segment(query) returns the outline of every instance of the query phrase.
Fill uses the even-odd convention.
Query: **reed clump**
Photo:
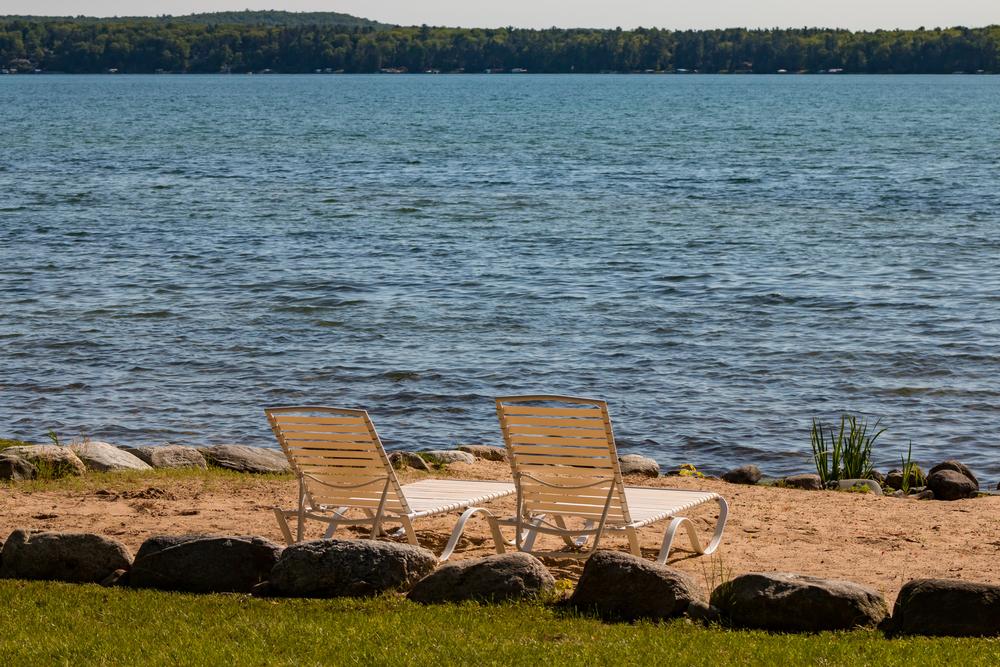
[[[867,419],[859,419],[856,415],[841,414],[839,429],[831,425],[826,425],[814,418],[812,422],[811,435],[811,444],[816,471],[824,485],[844,479],[871,479],[873,471],[872,454],[877,439],[885,432],[886,428],[879,428],[881,420],[877,420],[871,425]]]

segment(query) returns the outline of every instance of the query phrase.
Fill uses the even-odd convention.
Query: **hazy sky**
[[[1000,23],[1000,0],[764,0],[340,0],[144,0],[0,0],[0,14],[89,15],[150,15],[250,9],[282,9],[292,11],[340,11],[390,23],[488,27],[510,25],[521,27],[632,27],[639,26],[673,28],[824,26],[856,29],[905,28],[963,25],[972,27]]]

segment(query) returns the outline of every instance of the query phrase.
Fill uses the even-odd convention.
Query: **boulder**
[[[394,451],[387,456],[395,469],[402,469],[408,467],[425,472],[429,472],[430,468],[425,460],[415,453],[407,451]]]
[[[209,447],[200,450],[209,465],[246,473],[267,474],[286,473],[291,470],[288,460],[282,452],[278,450],[228,444]]]
[[[153,468],[160,469],[196,468],[207,469],[207,463],[205,457],[196,448],[177,445],[162,445],[156,446],[125,447],[121,448],[132,454]]]
[[[629,454],[619,457],[619,462],[622,475],[643,475],[649,477],[658,477],[660,474],[660,466],[654,459],[634,454]]]
[[[118,569],[128,569],[132,562],[132,556],[127,547],[116,540],[98,535],[85,533],[34,532],[26,530],[14,530],[4,543],[2,559],[0,563],[0,577],[21,579],[62,581],[80,583],[99,583]]]
[[[29,462],[36,468],[38,476],[47,477],[60,477],[70,475],[83,475],[86,471],[85,465],[74,452],[67,447],[52,445],[29,445],[4,448],[4,454],[17,456]]]
[[[887,617],[887,605],[882,595],[871,589],[852,582],[834,580],[789,573],[752,573],[737,577],[721,585],[712,592],[710,601],[732,625],[745,628],[756,628],[774,631],[814,632],[876,626]]]
[[[722,479],[727,482],[738,484],[755,485],[762,478],[762,474],[759,468],[753,464],[739,467],[728,471],[722,475]]]
[[[271,573],[269,590],[272,594],[293,597],[357,597],[377,595],[387,591],[406,590],[433,570],[438,560],[430,551],[417,546],[371,540],[346,540],[324,539],[298,543],[286,548]]]
[[[934,497],[939,500],[955,500],[974,497],[978,489],[978,484],[963,474],[946,468],[937,470],[929,474],[927,478],[927,488],[934,493]]]
[[[891,628],[894,633],[940,636],[1000,636],[1000,585],[941,579],[919,579],[907,582],[900,591],[894,607]]]
[[[444,565],[416,583],[408,595],[409,599],[422,603],[458,602],[468,600],[476,600],[497,602],[535,597],[554,588],[555,581],[553,577],[539,560],[530,554],[517,552],[455,562]]]
[[[249,592],[262,581],[266,580],[281,551],[280,547],[266,539],[258,537],[204,537],[180,542],[136,559],[130,572],[129,583],[132,587],[204,593],[215,592]]]
[[[199,539],[204,539],[213,536],[205,534],[186,534],[184,535],[159,535],[148,538],[142,543],[135,555],[136,561],[170,547]]]
[[[471,454],[476,458],[485,460],[503,462],[507,462],[507,456],[505,448],[501,447],[481,445],[460,445],[457,449]]]
[[[68,446],[85,465],[88,470],[100,472],[127,470],[150,470],[151,466],[132,454],[108,443],[96,441],[87,441]]]
[[[977,491],[979,488],[979,483],[977,478],[967,466],[956,460],[947,460],[932,467],[929,471],[927,476],[943,470],[950,470],[961,474],[971,480]]]
[[[462,463],[473,464],[476,458],[471,454],[467,452],[455,450],[429,450],[417,452],[426,461],[433,464],[445,465],[455,463]]]
[[[568,603],[582,610],[594,612],[603,618],[629,620],[641,618],[661,619],[685,614],[690,602],[701,598],[697,584],[689,574],[626,553],[614,551],[597,551],[587,560],[576,588]]]
[[[808,490],[814,490],[818,491],[823,489],[822,481],[819,475],[815,474],[799,474],[790,476],[784,478],[783,482],[786,487]]]
[[[834,489],[842,491],[850,491],[857,492],[872,493],[879,496],[883,495],[882,489],[878,482],[873,479],[856,479],[850,479],[838,480]]]
[[[6,450],[0,450],[0,480],[6,480],[17,481],[33,479],[37,476],[37,468],[28,460],[16,454],[10,453]]]

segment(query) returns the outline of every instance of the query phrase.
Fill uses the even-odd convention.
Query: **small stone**
[[[434,570],[438,559],[428,550],[417,546],[371,540],[346,540],[324,539],[298,543],[286,548],[272,570],[269,580],[272,594],[293,597],[359,597],[377,595],[388,591],[405,590]]]
[[[587,560],[576,588],[569,601],[571,605],[581,610],[594,612],[603,618],[629,620],[641,618],[662,619],[681,615],[686,612],[690,603],[701,598],[698,586],[690,575],[666,566],[657,564],[623,552],[599,550]]]
[[[659,477],[660,473],[660,466],[654,459],[634,454],[630,454],[619,457],[620,470],[622,475],[641,475],[649,477]]]
[[[129,568],[132,562],[132,556],[127,547],[116,540],[98,535],[86,533],[34,532],[27,530],[14,530],[5,542],[0,570],[0,578],[63,581],[77,583],[98,583],[104,580],[116,570]]]
[[[100,582],[100,586],[107,587],[121,586],[127,583],[128,570],[120,568],[108,575],[105,579]]]
[[[722,479],[727,482],[737,484],[754,485],[758,483],[763,476],[758,466],[752,464],[739,467],[728,471],[722,475]]]
[[[37,475],[37,468],[28,460],[16,454],[10,453],[6,450],[0,450],[0,480],[20,481],[34,479]]]
[[[928,477],[937,472],[945,470],[950,470],[961,474],[968,478],[974,484],[975,490],[979,490],[979,483],[977,478],[967,466],[956,460],[947,460],[936,465],[929,470]]]
[[[935,500],[935,495],[933,491],[928,489],[909,495],[908,497],[915,500]]]
[[[507,462],[507,457],[505,448],[501,447],[481,445],[461,445],[457,447],[458,450],[472,454],[476,458],[485,460],[503,462]]]
[[[260,474],[269,474],[288,473],[291,468],[285,455],[279,450],[269,449],[239,445],[217,445],[199,450],[210,465],[241,472]]]
[[[815,474],[799,474],[784,478],[784,483],[786,487],[808,490],[813,490],[818,491],[823,489],[822,481],[819,475]]]
[[[430,468],[425,460],[415,453],[407,451],[394,451],[388,454],[390,462],[395,469],[400,470],[407,467],[426,472],[430,472]]]
[[[965,475],[949,468],[943,468],[930,473],[927,478],[927,488],[933,492],[936,499],[943,500],[956,500],[974,497],[978,489],[978,484]]]
[[[902,498],[906,496],[902,489],[898,489],[894,491],[893,491],[891,495],[893,497],[898,498]]]
[[[121,447],[126,451],[132,454],[154,468],[159,469],[199,468],[206,469],[207,465],[205,457],[196,448],[177,445],[161,445],[157,446]]]
[[[687,616],[693,620],[707,625],[721,622],[721,612],[718,608],[707,603],[701,600],[692,600],[689,604],[687,611]]]
[[[940,579],[919,579],[909,581],[901,588],[894,607],[891,628],[894,633],[939,636],[1000,636],[1000,586],[992,584]]]
[[[495,602],[532,598],[552,590],[555,584],[554,578],[537,558],[529,554],[517,552],[459,561],[445,564],[416,583],[408,595],[409,599],[423,604],[472,600]]]
[[[4,454],[17,456],[31,463],[37,469],[37,476],[48,477],[61,477],[69,475],[83,475],[86,471],[85,465],[73,451],[67,447],[52,445],[29,445],[4,448]]]
[[[75,453],[84,464],[88,470],[103,472],[129,470],[150,470],[151,466],[132,454],[109,443],[97,441],[87,441],[82,443],[70,444],[69,448]]]
[[[475,457],[471,454],[467,452],[454,450],[429,450],[417,452],[426,461],[433,464],[446,465],[456,463],[475,464]]]
[[[739,576],[719,586],[712,593],[710,603],[719,608],[724,618],[737,627],[756,628],[773,631],[814,632],[850,629],[856,627],[875,627],[884,620],[888,612],[886,602],[880,593],[856,583],[790,573],[752,573]]]
[[[835,489],[843,491],[849,491],[869,493],[880,496],[883,495],[882,489],[877,481],[870,479],[846,479],[837,481]]]

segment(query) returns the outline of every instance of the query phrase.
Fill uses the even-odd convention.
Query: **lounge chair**
[[[513,484],[501,482],[429,479],[401,486],[367,411],[314,406],[269,408],[265,410],[269,423],[299,482],[298,507],[293,510],[274,509],[282,533],[288,545],[303,540],[305,521],[310,519],[329,524],[324,537],[331,537],[340,525],[371,525],[371,538],[382,536],[384,523],[402,524],[397,534],[405,533],[410,544],[419,544],[412,523],[415,519],[464,510],[439,560],[445,560],[451,555],[469,518],[484,509],[472,506],[516,493]],[[297,518],[297,529],[294,539],[288,521],[292,517]]]
[[[517,514],[511,518],[498,518],[488,514],[494,534],[503,526],[515,526],[515,544],[518,550],[554,557],[587,558],[596,550],[602,537],[608,532],[625,531],[632,555],[641,556],[637,530],[652,523],[668,520],[657,562],[666,563],[676,531],[682,526],[686,527],[694,552],[708,555],[716,550],[721,540],[728,515],[728,504],[718,493],[709,492],[624,486],[607,406],[605,401],[550,395],[500,397],[496,399],[496,408],[517,490]],[[702,547],[693,523],[679,514],[709,501],[718,502],[719,515],[714,534],[707,546]],[[533,549],[538,534],[558,535],[571,550],[540,552]],[[504,541],[497,541],[497,553],[504,553]]]

